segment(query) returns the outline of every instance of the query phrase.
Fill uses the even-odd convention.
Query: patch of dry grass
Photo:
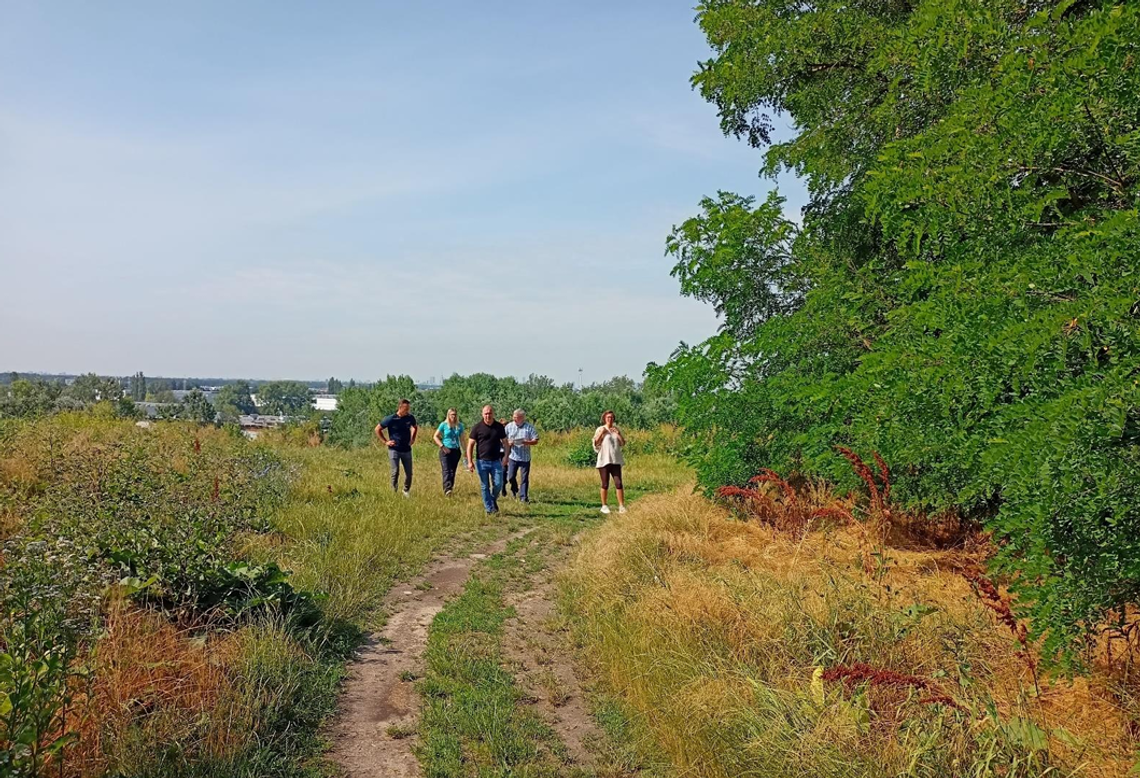
[[[1137,744],[1128,718],[1102,678],[1044,681],[1039,698],[1014,638],[977,597],[959,571],[977,562],[960,552],[907,550],[885,546],[874,576],[864,572],[865,544],[857,529],[841,525],[795,534],[736,519],[707,500],[683,491],[639,500],[636,511],[605,523],[585,540],[562,582],[568,608],[577,614],[577,633],[589,663],[630,714],[643,747],[664,752],[681,774],[700,776],[1064,775],[1123,776],[1129,772]],[[822,670],[859,663],[924,680],[926,690],[895,684],[823,682]]]

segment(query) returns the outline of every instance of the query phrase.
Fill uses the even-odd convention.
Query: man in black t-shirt
[[[375,429],[376,436],[387,445],[389,455],[392,489],[396,490],[398,484],[399,468],[402,463],[405,477],[403,495],[409,497],[413,471],[412,448],[418,434],[418,426],[415,418],[410,412],[410,400],[400,399],[397,412],[383,419]],[[389,438],[385,437],[384,430],[388,430]]]
[[[487,405],[482,410],[482,421],[475,425],[469,434],[468,445],[468,469],[472,472],[478,472],[485,510],[489,514],[498,512],[498,497],[503,488],[503,468],[509,452],[510,443],[507,437],[504,425],[495,420],[493,406]]]

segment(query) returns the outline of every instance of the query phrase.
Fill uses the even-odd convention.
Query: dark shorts
[[[622,480],[622,466],[618,464],[610,464],[596,469],[598,469],[601,481],[601,486],[604,490],[609,488],[611,475],[613,477],[615,489],[623,489]]]

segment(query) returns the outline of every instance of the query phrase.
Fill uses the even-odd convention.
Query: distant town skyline
[[[624,374],[639,378],[647,361],[664,361],[680,341],[697,342],[716,331],[711,308],[680,297],[662,249],[670,228],[696,212],[699,199],[722,189],[763,197],[772,184],[758,176],[760,152],[721,134],[715,110],[690,89],[689,77],[709,52],[689,4],[660,2],[531,4],[500,14],[454,0],[437,4],[347,3],[335,7],[296,3],[46,3],[7,0],[0,36],[0,265],[5,289],[0,314],[0,365],[59,372],[290,376],[335,375],[545,374],[562,383]],[[792,179],[780,183],[794,217],[804,201],[802,186]]]

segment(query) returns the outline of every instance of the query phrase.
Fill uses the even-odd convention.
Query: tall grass
[[[550,437],[536,449],[529,508],[505,500],[501,517],[484,516],[475,477],[461,472],[454,495],[443,497],[435,447],[426,440],[415,447],[416,480],[409,500],[390,490],[387,452],[378,446],[352,451],[316,447],[310,434],[281,434],[252,443],[231,431],[173,423],[149,428],[75,413],[27,423],[0,425],[0,540],[4,540],[0,653],[17,660],[0,671],[0,689],[14,705],[0,716],[0,736],[10,762],[0,763],[0,775],[301,776],[326,774],[320,728],[333,710],[344,663],[362,633],[382,618],[377,606],[395,579],[418,568],[450,542],[475,543],[513,527],[592,512],[597,473],[566,466],[567,435]],[[633,492],[675,485],[683,470],[663,454],[644,454],[630,472]],[[31,748],[8,748],[18,738],[30,738]]]
[[[1016,776],[1069,775],[1123,776],[1128,773],[1136,745],[1128,720],[1097,681],[1043,684],[1040,696],[1006,626],[996,621],[957,570],[965,562],[960,553],[882,549],[881,570],[873,576],[863,571],[862,537],[847,526],[792,533],[736,519],[701,497],[679,492],[640,501],[637,511],[605,523],[584,541],[561,584],[566,607],[575,617],[584,656],[631,720],[631,735],[644,753],[665,754],[680,774],[698,776]]]

